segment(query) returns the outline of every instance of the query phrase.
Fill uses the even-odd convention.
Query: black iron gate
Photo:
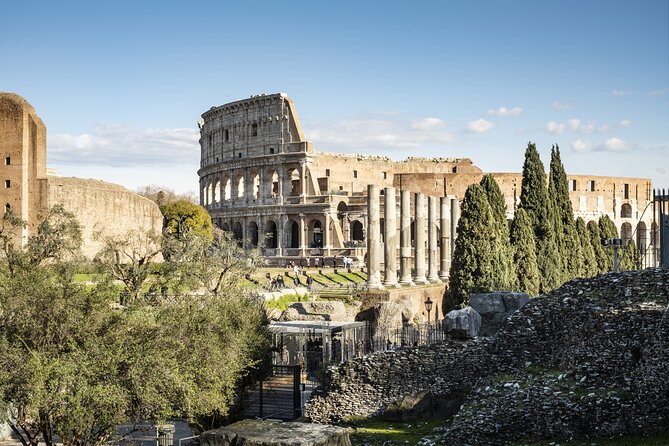
[[[273,365],[273,374],[263,381],[258,382],[255,388],[250,391],[244,411],[245,416],[266,419],[292,420],[300,417],[302,413],[305,384],[301,366]]]

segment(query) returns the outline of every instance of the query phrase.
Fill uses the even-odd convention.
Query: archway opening
[[[240,245],[243,239],[243,231],[242,224],[239,222],[234,222],[232,228],[233,239],[237,241]]]
[[[351,240],[353,241],[360,242],[364,241],[364,237],[363,224],[358,220],[356,220],[352,222],[351,223],[350,227],[351,231]]]
[[[630,204],[628,203],[624,203],[621,207],[621,218],[632,218],[632,208]]]
[[[323,248],[323,238],[324,240],[323,233],[322,224],[320,220],[312,220],[309,225],[309,246],[312,248]]]
[[[259,240],[259,235],[258,226],[256,222],[253,221],[249,223],[248,234],[248,236],[251,246],[256,247],[258,246]]]
[[[275,221],[270,220],[265,223],[264,231],[265,233],[265,247],[272,249],[277,249],[277,227]]]

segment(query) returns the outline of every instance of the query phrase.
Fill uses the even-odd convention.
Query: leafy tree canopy
[[[174,234],[178,236],[182,236],[188,232],[193,232],[197,235],[205,237],[208,241],[212,241],[212,221],[208,212],[202,207],[188,200],[181,199],[161,206],[161,210],[165,220],[164,224],[165,230],[168,234]]]

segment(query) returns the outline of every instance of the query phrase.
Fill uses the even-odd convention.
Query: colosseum
[[[436,225],[446,226],[438,242],[450,256],[458,214],[458,206],[468,185],[479,181],[484,174],[469,158],[408,158],[402,161],[394,161],[387,157],[315,152],[313,145],[305,139],[293,101],[284,94],[254,96],[210,109],[203,114],[199,124],[201,135],[200,202],[209,211],[216,226],[232,232],[236,238],[254,246],[260,245],[268,258],[275,263],[304,258],[346,256],[363,259],[366,252],[367,186],[372,183],[381,189],[390,188],[418,193],[430,197],[446,197],[448,218],[441,217]],[[644,266],[656,265],[656,251],[651,235],[656,232],[652,212],[652,185],[650,179],[581,175],[567,175],[575,217],[581,216],[588,222],[606,214],[614,221],[623,239],[634,239],[643,256]],[[505,197],[508,219],[512,219],[519,198],[522,178],[520,173],[492,173]],[[449,259],[440,268],[440,277],[447,273]],[[383,208],[379,225],[383,228]]]

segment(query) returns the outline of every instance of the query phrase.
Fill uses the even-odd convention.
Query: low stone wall
[[[366,416],[383,414],[393,403],[427,390],[437,397],[454,398],[459,392],[466,395],[465,403],[454,418],[452,426],[443,436],[443,444],[498,445],[519,441],[559,437],[592,437],[647,432],[669,428],[669,270],[655,269],[606,275],[572,281],[547,295],[532,300],[509,318],[494,338],[459,342],[450,341],[427,348],[408,349],[371,355],[351,361],[329,371],[328,382],[312,399],[306,409],[306,415],[316,422],[337,422],[348,416]]]

